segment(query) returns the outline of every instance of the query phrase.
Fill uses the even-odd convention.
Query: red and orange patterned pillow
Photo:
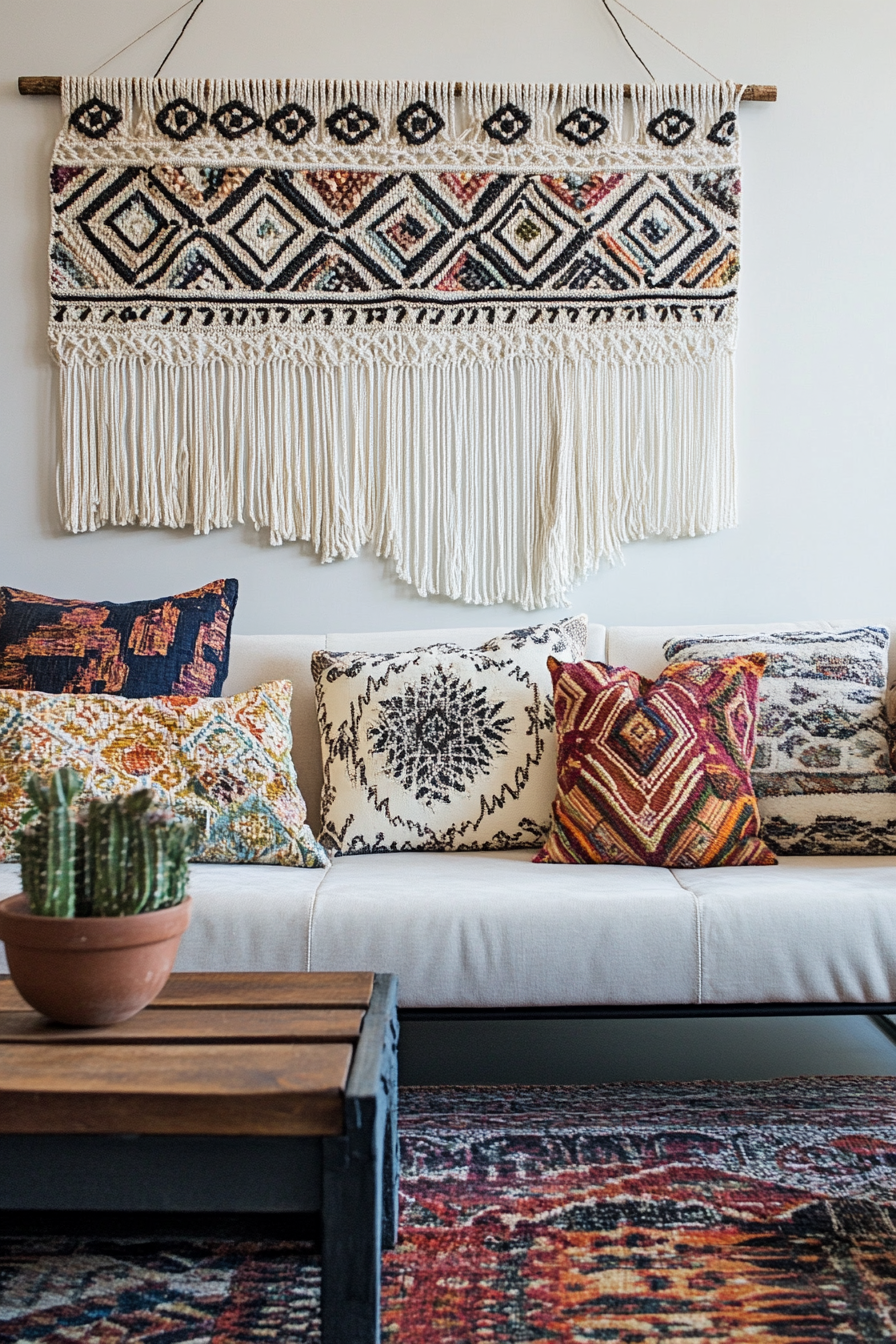
[[[759,682],[767,659],[762,653],[706,662],[692,661],[669,665],[653,683],[628,669],[588,662],[562,663],[550,658],[558,736],[558,783],[550,834],[535,862],[632,864],[683,868],[776,864],[776,859],[759,835],[759,815],[749,773],[755,749]]]
[[[169,695],[219,696],[228,672],[231,626],[239,588],[236,579],[221,579],[189,592],[154,600],[119,603],[58,599],[0,586],[0,688],[24,691],[116,694],[133,699]]]

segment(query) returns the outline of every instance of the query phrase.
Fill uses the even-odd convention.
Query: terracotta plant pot
[[[98,1026],[121,1022],[133,1016],[157,996],[170,975],[181,938],[190,921],[191,905],[189,898],[177,906],[131,916],[58,918],[30,914],[25,896],[21,894],[0,901],[0,938],[5,944],[10,973],[17,990],[32,1007],[58,1023],[75,1026]]]

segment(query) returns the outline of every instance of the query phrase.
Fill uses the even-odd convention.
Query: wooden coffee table
[[[397,1053],[396,978],[387,974],[174,974],[157,1000],[132,1020],[110,1028],[57,1027],[28,1008],[7,977],[0,977],[0,1209],[320,1212],[322,1227],[322,1331],[324,1344],[374,1344],[379,1338],[380,1249],[394,1244],[397,1230]]]

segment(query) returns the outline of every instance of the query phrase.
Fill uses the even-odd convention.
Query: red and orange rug
[[[388,1344],[636,1344],[649,1340],[831,1344],[865,1344],[896,1339],[896,1079],[842,1078],[745,1083],[617,1084],[572,1087],[416,1088],[402,1091],[402,1241],[384,1264],[384,1341]],[[187,1236],[175,1229],[148,1237],[17,1237],[9,1224],[0,1238],[0,1342],[14,1344],[313,1344],[317,1341],[317,1260],[302,1242],[248,1239],[232,1221],[223,1235]]]

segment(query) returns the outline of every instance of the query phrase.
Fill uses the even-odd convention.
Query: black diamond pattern
[[[165,105],[156,116],[156,123],[161,132],[175,141],[185,141],[201,129],[207,119],[205,113],[186,99],[178,98]]]
[[[650,121],[647,126],[648,133],[665,146],[674,147],[681,143],[692,133],[696,124],[694,118],[687,113],[679,109],[669,108]]]
[[[265,124],[267,129],[273,138],[282,144],[293,145],[303,138],[316,124],[316,120],[310,110],[296,103],[288,103],[271,113]]]
[[[255,110],[238,100],[233,100],[218,108],[210,117],[210,122],[223,137],[229,140],[235,140],[258,128],[262,123],[262,119]]]
[[[527,113],[512,103],[505,103],[487,118],[483,123],[483,129],[490,138],[506,145],[514,143],[527,133],[531,125],[531,119]]]
[[[365,140],[380,126],[377,118],[354,103],[351,102],[337,109],[326,118],[325,124],[331,135],[343,143],[353,146]]]
[[[707,134],[707,140],[724,147],[728,147],[733,143],[736,131],[736,113],[729,111],[722,115]]]
[[[445,122],[441,115],[422,99],[410,105],[397,116],[396,123],[398,131],[408,144],[419,145],[426,143],[434,137],[444,128]]]
[[[608,119],[601,113],[583,106],[573,110],[559,122],[556,128],[558,133],[577,146],[584,146],[598,140],[610,125]]]
[[[92,99],[78,106],[71,114],[69,120],[70,125],[89,138],[98,140],[105,138],[110,131],[122,121],[121,110],[99,99]]]

